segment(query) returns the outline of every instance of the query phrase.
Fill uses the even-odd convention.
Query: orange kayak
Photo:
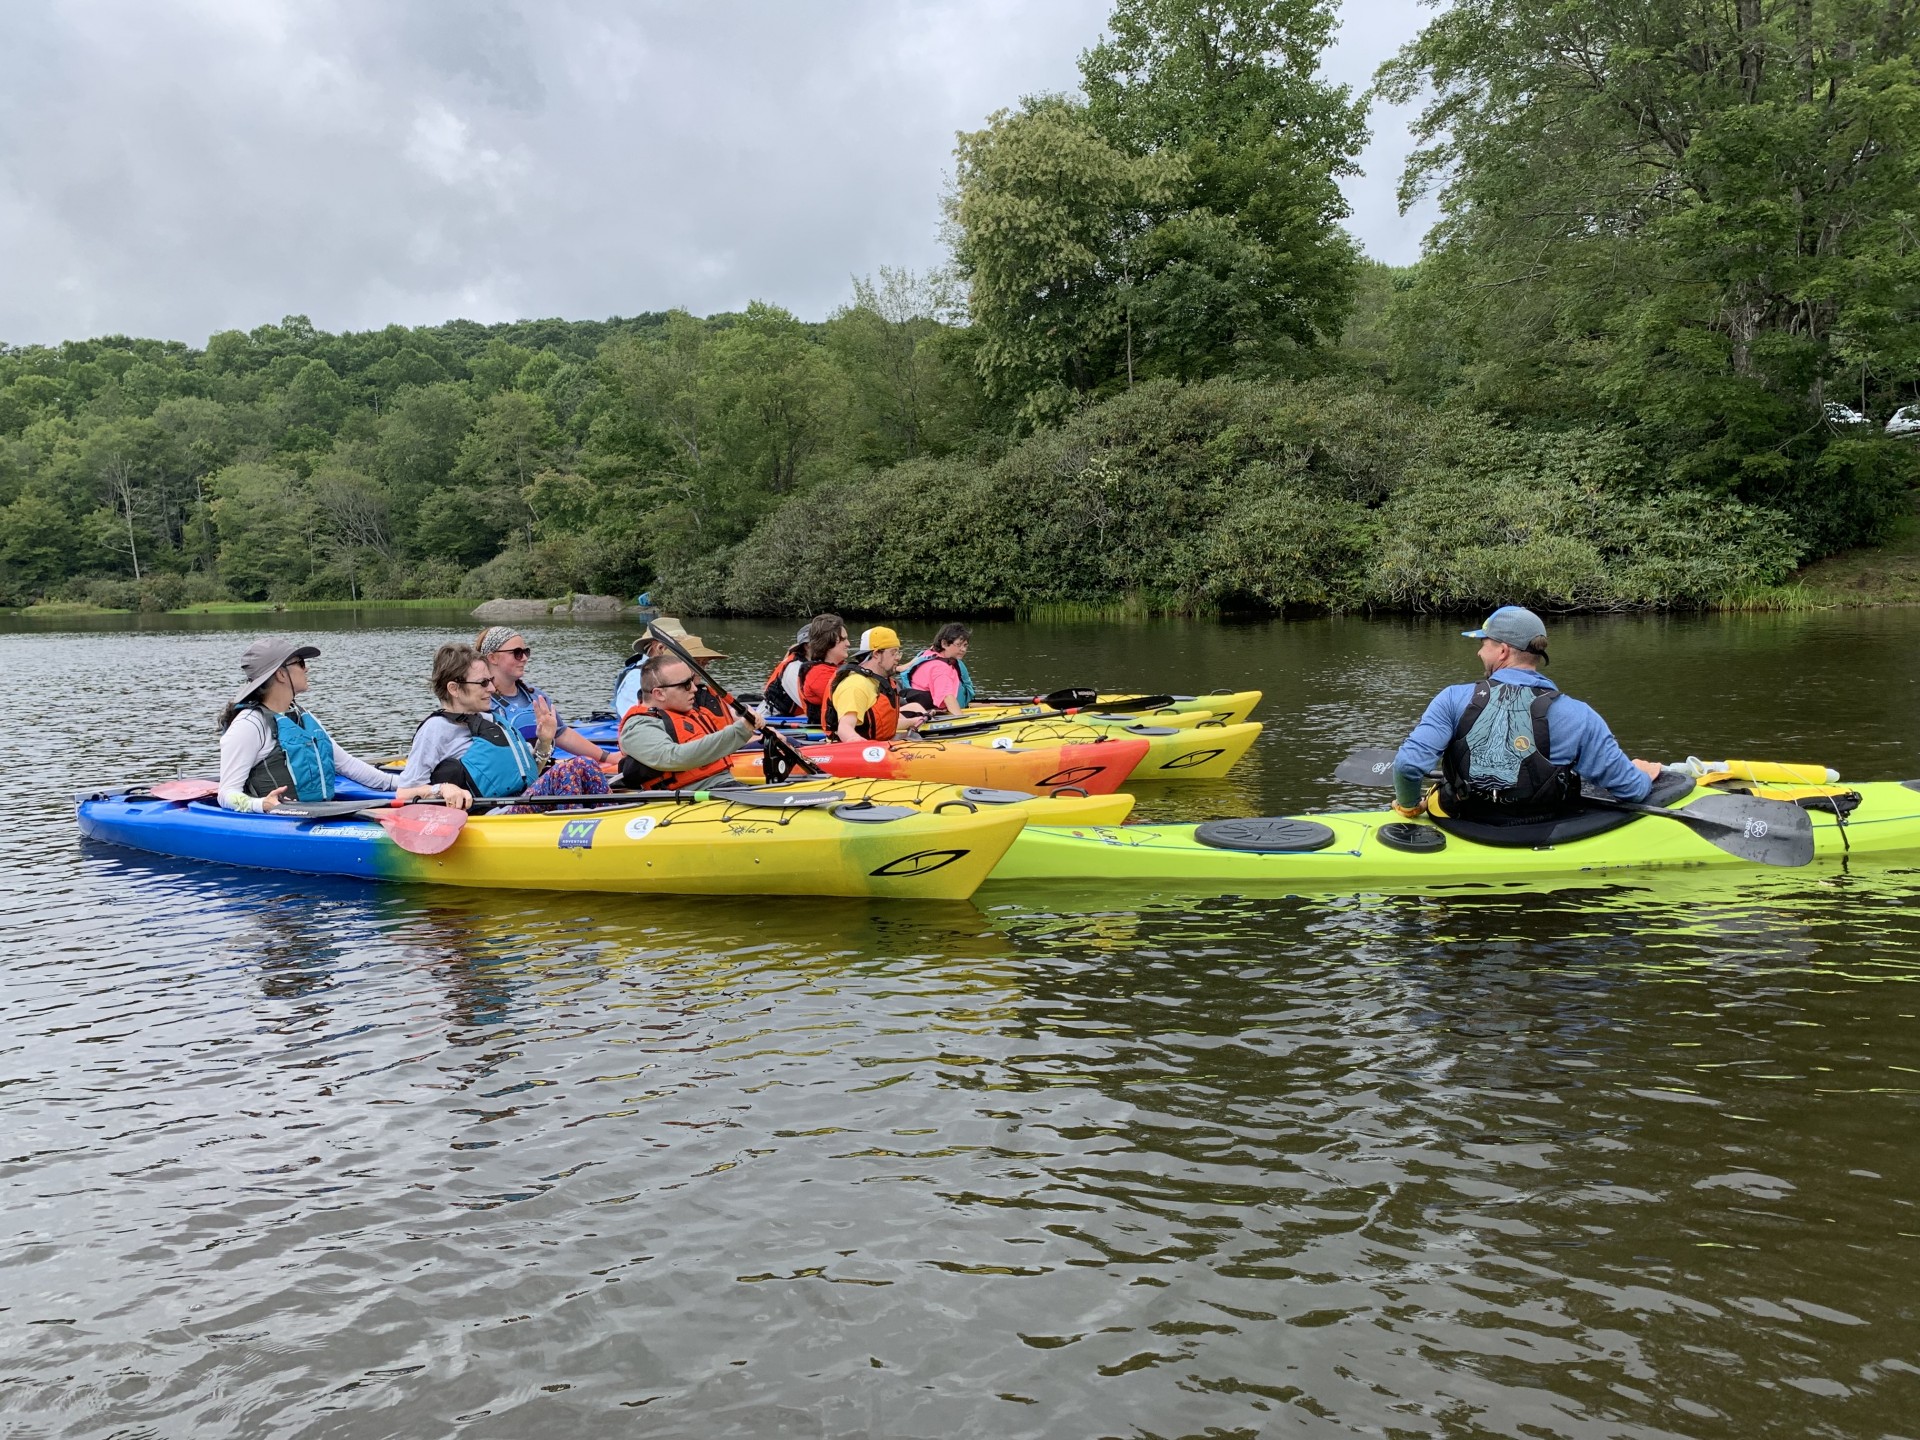
[[[828,773],[841,777],[907,780],[1019,790],[1042,795],[1068,786],[1090,794],[1114,794],[1146,755],[1149,742],[1135,737],[1105,736],[1093,740],[1027,745],[1003,743],[994,746],[924,740],[877,743],[857,741],[801,746],[799,752]],[[756,782],[761,774],[761,755],[753,751],[735,754],[731,766],[735,777]]]

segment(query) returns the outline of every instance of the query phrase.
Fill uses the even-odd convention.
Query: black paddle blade
[[[1336,768],[1333,778],[1338,783],[1363,786],[1387,787],[1393,784],[1393,761],[1398,751],[1382,747],[1367,747],[1356,750]]]
[[[763,741],[762,762],[762,771],[765,781],[770,784],[780,784],[789,778],[793,771],[790,753],[785,747]]]
[[[1066,688],[1039,697],[1039,703],[1055,709],[1083,708],[1097,703],[1100,694],[1094,690],[1083,688]]]
[[[1783,867],[1797,867],[1810,864],[1816,851],[1811,816],[1797,805],[1750,795],[1707,795],[1683,807],[1671,810],[1645,806],[1644,814],[1664,814],[1689,825],[1706,840],[1726,852],[1757,863]]]
[[[1085,708],[1096,714],[1123,713],[1160,709],[1175,703],[1176,697],[1170,694],[1153,694],[1119,698],[1102,702],[1090,702]]]

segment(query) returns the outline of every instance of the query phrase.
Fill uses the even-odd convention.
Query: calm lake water
[[[1920,1421],[1920,879],[1898,871],[1751,874],[1537,894],[1255,900],[995,894],[958,906],[666,900],[365,887],[173,864],[76,840],[68,794],[80,785],[213,771],[215,713],[258,618],[0,626],[7,868],[0,875],[0,1432],[8,1436],[1148,1436],[1915,1437]],[[1920,775],[1920,612],[1611,620],[1556,625],[1554,675],[1603,710],[1633,753],[1822,760],[1854,779]],[[979,626],[972,660],[990,687],[1265,688],[1263,740],[1232,780],[1144,796],[1145,818],[1274,813],[1376,800],[1323,782],[1351,745],[1397,741],[1432,690],[1475,669],[1458,624],[1346,620],[1247,625]],[[320,644],[312,707],[360,754],[397,753],[429,704],[424,675],[434,644],[473,625],[412,613],[285,617]],[[630,630],[532,625],[533,677],[576,713],[601,707]],[[792,627],[697,621],[732,682],[757,683]]]

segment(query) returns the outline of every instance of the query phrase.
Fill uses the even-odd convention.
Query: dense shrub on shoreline
[[[989,465],[948,457],[826,483],[783,504],[731,552],[693,572],[664,575],[661,589],[682,609],[789,615],[835,606],[854,611],[925,615],[1133,605],[1187,613],[1248,610],[1469,609],[1512,600],[1554,610],[1696,607],[1785,578],[1804,549],[1786,514],[1699,492],[1654,496],[1640,451],[1619,431],[1528,432],[1465,412],[1439,412],[1329,381],[1299,383],[1216,380],[1197,385],[1151,382],[1019,443]]]

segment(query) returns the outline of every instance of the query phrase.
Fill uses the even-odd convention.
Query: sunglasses
[[[515,657],[523,661],[529,658],[532,652],[531,648],[526,646],[504,648],[494,653]]]
[[[470,686],[492,689],[495,683],[491,675],[477,679],[464,679],[458,683]]]
[[[698,682],[691,678],[680,682],[661,682],[656,684],[655,689],[662,690],[693,689]]]

